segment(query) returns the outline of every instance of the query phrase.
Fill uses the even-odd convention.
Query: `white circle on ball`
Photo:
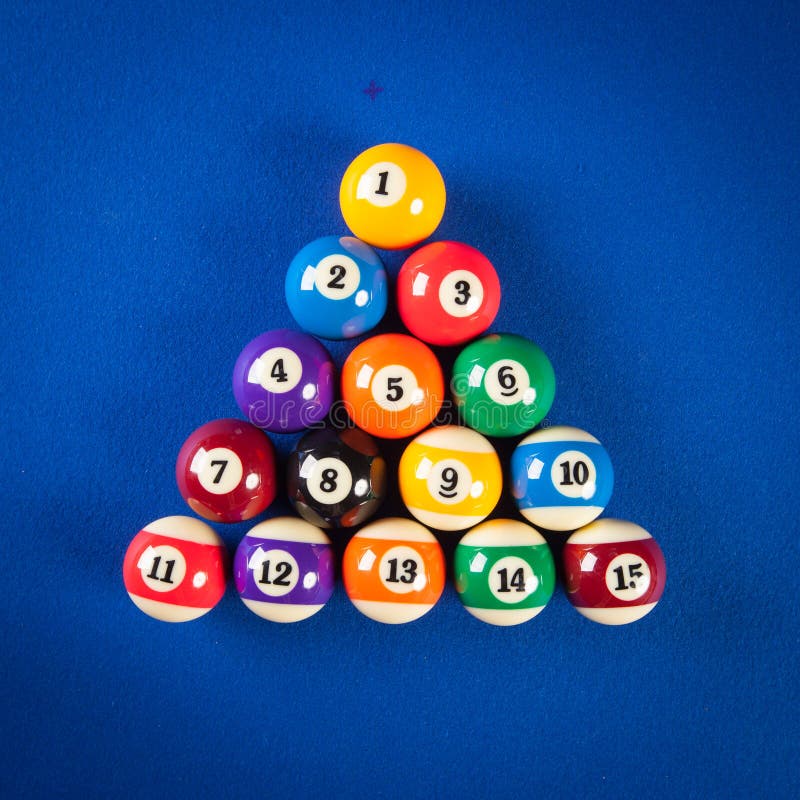
[[[457,459],[451,458],[436,462],[432,467],[427,479],[427,486],[430,496],[438,503],[449,505],[457,504],[465,499],[470,493],[473,484],[472,477],[467,465]]]
[[[402,199],[406,192],[407,184],[406,174],[400,166],[392,162],[379,162],[372,165],[363,173],[359,179],[356,192],[356,198],[365,200],[376,207],[388,207],[394,205]]]
[[[331,506],[342,502],[350,493],[352,486],[352,473],[343,460],[333,457],[328,457],[315,460],[307,475],[306,486],[310,494],[317,502]],[[304,474],[306,465],[304,461],[303,468]]]
[[[355,293],[359,286],[361,278],[358,264],[351,258],[341,254],[332,254],[325,257],[318,262],[315,273],[315,286],[318,292],[325,297],[332,300],[343,300]]]
[[[595,464],[585,453],[577,450],[569,450],[560,454],[555,458],[551,467],[551,480],[553,485],[559,493],[569,498],[589,500],[595,495],[597,475]]]
[[[530,398],[530,379],[527,371],[520,362],[510,359],[503,359],[493,362],[486,372],[484,379],[484,389],[493,401],[499,404],[508,406],[521,402],[529,405],[535,398]]]
[[[169,592],[177,588],[184,580],[187,568],[186,561],[182,553],[176,548],[170,545],[149,546],[140,556],[137,565],[143,581],[151,590],[161,593]]]
[[[204,490],[215,495],[222,495],[230,493],[239,486],[243,476],[243,465],[238,455],[231,448],[217,447],[209,450],[201,449],[196,452],[189,469],[195,474]]]
[[[446,275],[439,286],[439,302],[443,309],[448,315],[458,318],[470,316],[479,310],[483,302],[484,296],[483,286],[478,276],[467,270],[454,270]]]
[[[281,597],[292,591],[298,583],[299,577],[299,567],[294,557],[287,551],[277,548],[266,550],[260,547],[250,556],[248,563],[248,569],[252,572],[255,585],[263,594],[272,597]]]
[[[507,556],[500,559],[492,566],[488,579],[489,588],[495,598],[499,601],[509,605],[517,604],[523,601],[536,591],[539,585],[539,581],[528,562],[521,558],[514,556]]]
[[[416,376],[412,370],[402,365],[392,364],[379,369],[373,376],[371,384],[371,390],[373,398],[380,407],[388,411],[397,412],[403,411],[412,405],[421,402],[423,395],[419,388]]]
[[[303,368],[300,358],[293,350],[285,347],[274,347],[266,351],[253,363],[248,376],[248,382],[260,384],[267,391],[276,394],[283,394],[295,388],[302,378]]]
[[[427,584],[427,577],[423,560],[419,553],[411,547],[400,545],[389,549],[380,560],[378,567],[380,580],[386,589],[397,594],[406,594],[424,589]]]
[[[651,581],[651,573],[648,565],[642,557],[631,553],[623,553],[615,557],[609,564],[606,570],[605,577],[606,586],[611,595],[620,600],[628,602],[636,601],[648,591]]]

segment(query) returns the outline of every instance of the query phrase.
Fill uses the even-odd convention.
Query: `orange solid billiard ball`
[[[361,153],[348,167],[343,176],[340,188],[340,204],[344,220],[355,236],[373,246],[391,250],[411,247],[431,235],[440,223],[445,209],[446,197],[444,181],[437,167],[430,158],[415,148],[403,144],[387,143],[372,147]]]
[[[440,410],[444,397],[444,380],[438,360],[428,346],[413,337],[402,334],[384,334],[366,340],[354,349],[343,365],[341,379],[342,397],[346,411],[356,425],[372,435],[385,438],[401,438],[414,435],[430,425]]]

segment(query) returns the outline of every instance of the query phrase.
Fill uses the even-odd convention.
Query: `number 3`
[[[460,280],[455,283],[455,289],[457,293],[457,296],[454,301],[457,305],[466,306],[471,297],[470,290],[470,283],[464,280]]]

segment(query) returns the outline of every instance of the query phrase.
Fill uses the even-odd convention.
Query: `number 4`
[[[270,373],[270,376],[280,383],[287,382],[288,378],[288,375],[285,370],[283,359],[279,358],[274,363]]]

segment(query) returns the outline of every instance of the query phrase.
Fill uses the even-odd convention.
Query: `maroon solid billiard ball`
[[[187,438],[178,455],[176,466],[176,478],[180,492],[192,510],[201,516],[212,521],[230,523],[251,519],[265,510],[272,502],[276,493],[276,468],[273,444],[262,431],[250,424],[236,419],[219,419],[207,423],[196,430]]]
[[[651,611],[662,596],[666,579],[666,570],[664,556],[658,544],[646,530],[630,522],[612,519],[599,519],[575,531],[566,542],[562,555],[567,595],[576,610],[589,619],[606,625],[620,625],[638,620]]]
[[[501,296],[499,279],[491,262],[478,250],[465,244],[451,241],[441,241],[427,244],[410,255],[401,268],[397,280],[397,297],[399,313],[404,324],[413,335],[430,344],[447,346],[462,344],[484,333],[493,322],[498,312]]]

